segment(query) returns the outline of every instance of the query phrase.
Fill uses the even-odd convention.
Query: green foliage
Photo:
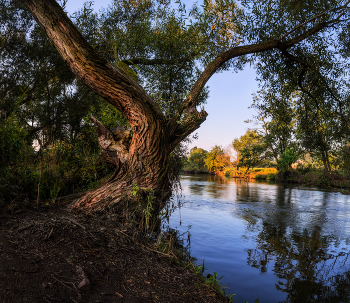
[[[266,180],[269,181],[273,181],[277,180],[277,174],[271,173],[270,173],[266,175]]]
[[[282,173],[282,174],[287,172],[290,171],[291,167],[291,165],[297,161],[298,159],[298,153],[296,149],[286,149],[284,153],[282,154],[278,160],[277,165],[278,163],[277,167],[280,173]]]
[[[297,168],[296,166],[296,171],[301,174],[306,174],[312,172],[316,171],[315,170],[315,169],[312,163],[305,163],[307,164],[298,163]]]
[[[273,39],[285,40],[300,35],[318,24],[334,19],[338,21],[327,35],[316,34],[308,39],[307,43],[299,43],[286,51],[278,49],[260,53],[247,58],[238,58],[222,65],[218,71],[231,67],[239,70],[247,60],[255,64],[263,87],[260,98],[264,101],[257,102],[255,108],[259,110],[260,120],[267,128],[262,139],[257,135],[251,136],[251,143],[245,143],[236,149],[240,158],[239,165],[249,168],[261,164],[264,159],[281,157],[280,167],[288,166],[287,151],[291,140],[297,140],[297,144],[323,161],[325,167],[332,165],[332,154],[349,136],[349,109],[347,63],[349,57],[348,24],[342,23],[338,1],[291,2],[270,0],[266,1],[242,1],[239,6],[232,0],[215,1],[204,1],[203,5],[186,10],[180,2],[175,9],[168,1],[114,1],[110,7],[101,13],[94,13],[91,0],[72,18],[88,41],[98,52],[118,67],[121,71],[140,83],[168,117],[175,116],[179,121],[184,117],[176,117],[177,110],[201,72],[201,68],[219,54],[236,45],[247,43],[259,43]],[[109,166],[101,163],[95,129],[89,118],[91,113],[108,128],[128,124],[120,113],[89,90],[73,75],[27,10],[13,1],[0,0],[0,80],[0,107],[1,157],[0,161],[2,184],[17,184],[7,187],[9,192],[17,192],[34,199],[39,198],[56,200],[57,196],[91,188],[96,185],[112,170]],[[204,161],[209,170],[222,170],[229,165],[229,160],[220,147],[214,147]],[[197,152],[190,156],[187,164],[203,169],[204,152]],[[196,104],[204,104],[209,91],[204,88]],[[32,146],[35,139],[39,143],[40,151],[34,154]],[[348,166],[344,157],[339,165]],[[179,160],[173,155],[172,164]]]
[[[131,192],[133,196],[137,196],[140,189],[137,183],[133,183],[132,190],[132,192]]]
[[[206,169],[205,168],[205,159],[208,152],[207,151],[200,148],[195,147],[190,150],[190,154],[188,159],[191,165],[192,166],[197,169],[200,170]]]
[[[206,158],[208,153],[207,151],[200,148],[194,147],[190,150],[190,154],[188,158],[184,156],[183,163],[183,168],[182,166],[183,171],[187,172],[191,172],[200,173],[207,172],[208,170],[206,166],[205,161]]]
[[[315,183],[316,186],[325,187],[330,185],[330,179],[324,174],[322,174],[318,176]]]
[[[283,86],[280,90],[269,88],[264,90],[260,90],[254,97],[252,107],[258,112],[254,119],[261,127],[261,129],[256,131],[262,135],[262,139],[266,147],[266,153],[269,158],[274,158],[275,162],[283,152],[293,144],[293,137],[295,133],[296,119],[295,109],[293,108],[296,93],[291,93]]]
[[[38,202],[43,201],[50,201],[55,202],[58,196],[62,196],[90,189],[99,185],[113,170],[99,158],[99,151],[90,145],[82,138],[77,138],[74,142],[68,143],[59,141],[48,148],[35,153],[31,146],[32,153],[28,153],[28,146],[24,145],[22,149],[18,152],[18,158],[7,166],[2,168],[1,172],[2,184],[4,184],[4,190],[1,190],[0,198],[4,198],[8,201],[10,209],[14,207],[11,201],[15,200],[19,202],[21,200],[27,199]]]
[[[167,116],[173,116],[183,100],[188,94],[200,72],[198,61],[204,56],[213,56],[212,52],[219,46],[218,42],[221,38],[220,46],[228,45],[229,41],[223,40],[227,35],[223,31],[210,35],[216,40],[210,39],[205,35],[213,24],[204,24],[202,18],[203,12],[199,12],[196,7],[187,11],[184,5],[180,4],[173,6],[168,1],[162,2],[150,0],[144,1],[114,1],[102,14],[93,13],[91,3],[86,4],[84,8],[74,14],[75,22],[88,40],[100,53],[124,72],[142,85],[152,98],[156,101]],[[197,104],[204,103],[208,95],[208,91],[206,87],[201,93]]]
[[[152,216],[153,210],[154,210],[153,206],[155,202],[155,197],[153,191],[153,189],[149,188],[151,189],[146,189],[145,192],[146,197],[145,198],[146,205],[143,210],[143,214],[145,219],[145,228],[144,226],[145,232],[148,232],[150,228],[150,220]]]
[[[346,175],[350,176],[350,143],[348,142],[346,142],[342,144],[335,154],[336,154],[336,159],[335,157],[334,165],[338,166]]]
[[[131,191],[132,196],[137,200],[142,211],[141,225],[145,232],[146,233],[152,233],[158,218],[154,218],[154,208],[156,201],[155,202],[156,196],[155,198],[153,190],[152,188],[140,189],[139,185],[137,183],[133,183]],[[153,221],[152,219],[153,216]]]
[[[155,234],[156,238],[155,245],[157,250],[169,255],[171,257],[172,261],[180,265],[190,266],[189,267],[194,269],[194,264],[195,258],[191,257],[190,252],[190,235],[189,231],[182,234],[177,230],[168,227],[162,230],[159,234]],[[187,233],[187,239],[184,237]]]
[[[23,157],[27,155],[33,154],[33,148],[27,145],[28,134],[26,130],[17,122],[13,115],[7,119],[7,116],[0,118],[0,170],[5,168],[7,166],[22,160]]]
[[[258,166],[264,162],[265,156],[266,147],[263,141],[263,137],[255,130],[249,130],[239,138],[234,139],[232,145],[237,154],[238,163],[238,167],[246,167],[248,171],[249,168]]]
[[[335,0],[331,1],[316,1],[310,6],[308,1],[287,2],[271,0],[272,1],[243,1],[243,6],[250,9],[245,10],[247,23],[243,30],[248,41],[266,41],[274,38],[283,40],[305,33],[314,26],[333,19],[339,21],[338,25],[324,30],[320,33],[308,38],[307,42],[300,43],[287,50],[273,50],[253,56],[252,61],[255,60],[261,88],[252,106],[258,111],[257,119],[260,123],[267,144],[273,153],[276,160],[290,145],[291,141],[300,146],[300,151],[312,153],[322,161],[326,173],[331,171],[331,157],[349,136],[348,120],[350,115],[349,108],[349,78],[347,74],[347,69],[349,57],[349,46],[348,39],[349,27],[347,18],[342,18],[337,11],[339,2]]]

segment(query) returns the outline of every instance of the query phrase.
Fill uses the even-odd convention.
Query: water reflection
[[[271,184],[255,183],[209,176],[186,176],[181,179],[187,204],[181,210],[183,226],[192,225],[192,252],[199,259],[205,259],[211,270],[225,275],[223,282],[228,283],[241,302],[245,300],[252,301],[259,297],[261,302],[350,302],[350,208],[349,197],[336,192]],[[171,227],[179,227],[175,213],[170,220]]]
[[[247,264],[257,269],[262,273],[266,273],[270,265],[278,280],[275,285],[277,290],[287,293],[288,295],[284,302],[350,302],[350,282],[349,253],[346,247],[344,251],[336,252],[333,246],[335,238],[331,237],[321,236],[319,228],[316,228],[312,231],[304,230],[301,234],[297,233],[289,233],[284,230],[265,222],[263,230],[258,236],[256,249],[247,249]]]
[[[266,273],[269,265],[278,279],[275,285],[277,290],[287,293],[287,298],[283,302],[350,302],[349,257],[349,249],[337,234],[338,230],[327,230],[327,223],[331,222],[336,218],[331,218],[333,212],[337,206],[332,199],[336,193],[304,190],[279,185],[273,198],[266,198],[258,197],[258,190],[253,191],[253,196],[246,189],[239,194],[244,193],[244,200],[250,202],[263,201],[262,207],[257,209],[250,207],[246,209],[256,220],[247,219],[246,215],[240,216],[250,224],[258,224],[262,229],[255,238],[256,248],[247,250],[247,265],[258,269],[260,273]],[[274,207],[266,206],[274,202]],[[344,246],[343,251],[339,251],[340,246]],[[261,221],[256,219],[261,217]],[[342,210],[337,208],[338,212]]]

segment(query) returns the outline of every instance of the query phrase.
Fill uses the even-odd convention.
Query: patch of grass
[[[228,168],[223,171],[224,176],[234,178],[256,179],[269,180],[277,180],[277,169],[275,168],[253,168],[249,170],[245,168]]]

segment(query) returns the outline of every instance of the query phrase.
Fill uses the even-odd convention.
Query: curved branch
[[[185,111],[196,107],[198,97],[207,82],[216,71],[226,62],[232,59],[240,56],[262,52],[274,49],[286,50],[287,49],[302,41],[332,24],[337,20],[332,20],[328,22],[323,22],[304,32],[304,33],[286,41],[276,40],[272,40],[262,43],[243,46],[234,47],[218,55],[205,69],[193,86],[188,96],[183,102],[178,112],[169,122],[170,129],[173,131],[173,135],[176,139],[182,137],[186,128],[177,125],[178,121]]]
[[[205,121],[207,116],[207,113],[203,108],[199,113],[195,107],[193,107],[186,110],[185,118],[180,122],[176,122],[176,124],[171,126],[170,131],[170,137],[171,135],[170,141],[171,143],[170,150],[172,150],[185,138],[201,126],[201,124]]]
[[[199,94],[207,82],[214,73],[226,62],[234,58],[245,55],[257,53],[273,49],[287,49],[300,42],[323,29],[328,26],[331,22],[323,22],[314,27],[302,34],[294,38],[284,42],[282,42],[279,40],[271,40],[266,42],[244,46],[240,46],[232,48],[226,51],[219,55],[207,66],[194,85],[191,90],[189,96],[185,100],[182,105],[179,113],[181,114],[185,108],[195,106]]]

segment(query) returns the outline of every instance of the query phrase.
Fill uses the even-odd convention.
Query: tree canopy
[[[131,198],[129,188],[136,182],[141,191],[151,187],[161,202],[153,209],[159,210],[170,193],[170,153],[205,121],[207,114],[202,107],[209,91],[204,87],[214,73],[227,69],[239,70],[248,62],[256,66],[261,81],[268,87],[293,93],[299,88],[298,106],[304,109],[305,115],[326,126],[331,117],[339,122],[335,129],[334,137],[343,132],[348,114],[346,94],[339,94],[344,72],[347,58],[349,1],[291,1],[280,0],[235,2],[230,0],[204,1],[203,5],[186,10],[181,3],[177,9],[171,7],[170,2],[146,0],[114,1],[110,7],[100,14],[94,13],[89,4],[70,19],[55,0],[1,0],[1,18],[6,21],[1,25],[1,50],[6,56],[1,64],[8,65],[1,84],[3,113],[11,112],[13,104],[18,104],[22,123],[28,129],[28,113],[33,114],[31,129],[42,128],[37,138],[48,142],[57,134],[57,138],[80,133],[81,129],[92,124],[82,117],[92,112],[98,117],[91,117],[98,130],[98,141],[104,157],[116,170],[107,183],[76,201],[74,206],[95,209],[119,205],[122,209]],[[28,11],[44,31],[39,31]],[[11,58],[11,43],[17,47]],[[36,103],[30,106],[31,95],[35,96]],[[108,102],[111,107],[102,106],[101,99]],[[107,112],[109,119],[102,121]],[[58,55],[48,42],[56,48]],[[21,77],[17,76],[16,67]]]

